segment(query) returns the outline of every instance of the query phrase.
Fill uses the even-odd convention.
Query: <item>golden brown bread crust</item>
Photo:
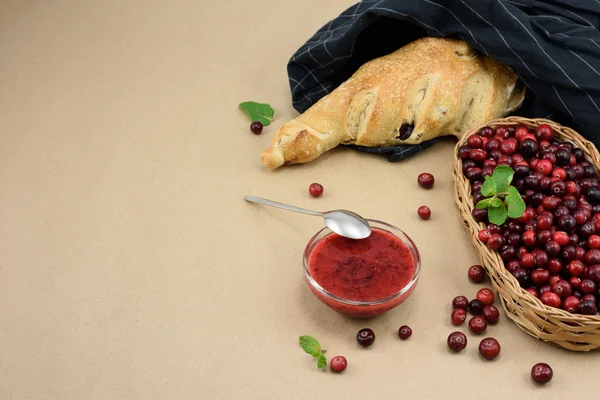
[[[359,68],[350,78],[295,119],[281,126],[274,136],[271,147],[262,153],[262,163],[271,169],[284,165],[309,162],[339,144],[353,144],[370,147],[389,146],[404,144],[417,144],[435,137],[450,135],[460,136],[474,126],[482,124],[491,119],[504,116],[520,106],[524,97],[524,89],[518,85],[517,76],[506,67],[488,57],[477,54],[464,42],[452,39],[422,38],[390,54],[370,61]]]

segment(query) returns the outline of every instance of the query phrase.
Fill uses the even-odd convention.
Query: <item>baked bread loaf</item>
[[[350,78],[295,119],[282,125],[274,135],[271,147],[262,153],[262,163],[271,169],[290,164],[306,163],[340,144],[352,144],[371,147],[417,144],[439,136],[454,135],[460,138],[463,133],[492,119],[506,116],[520,106],[524,98],[525,90],[511,70],[494,60],[478,53],[466,43],[458,40],[441,38],[421,38],[392,53],[365,63]]]

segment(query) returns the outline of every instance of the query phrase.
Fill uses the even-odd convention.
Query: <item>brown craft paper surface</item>
[[[339,148],[308,164],[269,172],[259,160],[278,126],[297,115],[291,104],[285,64],[296,49],[318,29],[354,2],[345,0],[265,1],[140,1],[45,1],[3,0],[0,11],[0,399],[395,399],[547,399],[587,393],[595,383],[600,353],[576,354],[551,347],[526,335],[502,313],[500,323],[478,338],[469,333],[467,350],[452,355],[445,346],[448,334],[457,329],[450,324],[450,301],[461,293],[472,298],[481,286],[469,283],[465,271],[479,260],[460,223],[452,194],[452,138],[402,163],[389,163],[383,158]],[[305,244],[323,224],[318,218],[246,204],[245,193],[319,210],[343,208],[399,226],[415,241],[422,255],[422,278],[408,302],[371,321],[350,320],[328,309],[305,288],[301,259]],[[298,335],[316,336],[329,356],[344,355],[350,364],[342,376],[316,370],[316,362],[298,346]],[[249,132],[250,121],[237,106],[245,100],[268,102],[274,106],[276,120],[258,137]],[[548,387],[538,389],[530,382],[529,370],[536,362],[553,365],[555,377]],[[496,337],[502,345],[501,357],[490,363],[477,354],[479,338]],[[378,338],[369,350],[356,345],[355,334],[362,327],[372,327]],[[420,172],[433,173],[437,182],[430,192],[419,188],[415,180]],[[323,198],[309,198],[307,188],[312,181],[325,186]],[[412,326],[413,336],[405,343],[396,337],[401,324]],[[416,209],[427,204],[433,212],[430,221],[419,220]]]

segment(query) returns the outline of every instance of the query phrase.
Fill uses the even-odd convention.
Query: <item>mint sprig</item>
[[[245,111],[248,115],[252,122],[258,121],[265,127],[269,125],[273,121],[274,111],[272,107],[268,104],[264,103],[259,103],[252,101],[248,101],[240,103],[239,107]]]
[[[514,218],[518,218],[522,216],[526,206],[519,192],[515,187],[510,185],[514,176],[514,170],[507,166],[497,166],[494,170],[491,176],[486,176],[484,182],[481,187],[481,192],[486,198],[478,202],[476,206],[477,209],[487,209],[489,221],[494,224],[500,225],[505,222],[507,217]]]
[[[327,361],[322,349],[318,341],[312,336],[305,335],[299,337],[299,343],[300,345],[306,353],[310,354],[317,359],[317,368],[321,369],[327,367]]]

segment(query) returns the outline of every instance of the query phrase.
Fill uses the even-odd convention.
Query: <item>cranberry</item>
[[[569,232],[573,231],[574,228],[575,230],[576,225],[576,221],[574,217],[570,215],[564,215],[558,219],[558,223],[557,224],[558,228],[564,231]],[[547,198],[545,200],[549,198],[547,196]]]
[[[535,258],[533,254],[531,253],[523,253],[519,260],[520,264],[523,268],[530,269],[534,267],[535,265]]]
[[[451,315],[451,321],[453,325],[458,326],[464,323],[465,319],[466,321],[467,314],[466,310],[461,308],[460,308],[453,310],[453,311]]]
[[[544,230],[548,229],[552,226],[553,222],[553,217],[549,215],[540,215],[537,220],[537,225],[538,229]]]
[[[539,249],[535,249],[531,251],[534,257],[535,263],[535,264],[540,267],[544,266],[548,263],[549,259],[548,254],[543,251]]]
[[[433,187],[434,183],[434,177],[432,174],[428,173],[421,173],[418,177],[418,184],[422,187],[426,189],[429,189]]]
[[[486,159],[487,155],[486,151],[478,148],[476,149],[472,149],[469,154],[469,158],[479,164],[483,162]]]
[[[476,222],[485,222],[487,218],[487,209],[480,209],[474,208],[471,213]],[[474,197],[475,202],[476,201],[480,201],[479,200]]]
[[[448,337],[447,342],[449,348],[455,352],[459,352],[461,351],[466,347],[467,343],[467,338],[465,334],[459,331],[451,333]]]
[[[551,286],[549,285],[543,285],[539,290],[540,297],[543,293],[550,292],[551,292]]]
[[[590,300],[584,300],[580,302],[579,307],[579,311],[581,314],[588,315],[592,315],[596,314],[597,308],[595,302]]]
[[[539,268],[532,271],[530,276],[531,282],[537,286],[540,286],[545,285],[548,281],[550,276],[550,272],[548,270]]]
[[[566,172],[563,168],[559,167],[555,167],[552,171],[551,175],[553,178],[557,178],[563,181],[566,179],[567,175],[566,176]]]
[[[554,153],[548,152],[544,152],[541,157],[541,159],[544,159],[550,161],[553,166],[556,162],[556,155],[555,157]]]
[[[584,279],[583,281],[582,279],[580,286],[580,290],[584,293],[589,294],[594,293],[595,289],[596,289],[596,285],[592,280],[588,279]]]
[[[482,179],[482,170],[479,168],[476,167],[469,169],[465,175],[471,182],[481,181]]]
[[[549,240],[545,245],[545,250],[549,256],[554,257],[558,256],[560,253],[561,249],[559,244],[555,241]]]
[[[527,159],[534,157],[538,150],[538,146],[535,140],[534,140],[530,138],[524,138],[519,145],[519,150],[522,155]]]
[[[491,138],[494,134],[494,130],[490,127],[486,127],[488,126],[484,127],[480,130],[480,135],[484,137]]]
[[[584,170],[584,176],[589,177],[595,177],[597,176],[597,172],[593,165],[586,165],[580,164],[583,166]]]
[[[553,375],[553,370],[548,364],[544,363],[538,363],[533,366],[531,370],[531,374],[532,380],[538,384],[542,384],[542,385],[547,383],[552,379]]]
[[[502,246],[504,244],[504,240],[502,236],[499,234],[492,234],[488,240],[487,244],[489,248],[495,251],[499,250]]]
[[[516,249],[514,246],[510,245],[505,245],[507,246],[503,246],[499,251],[499,254],[503,261],[508,261],[514,258],[516,254]]]
[[[483,163],[483,167],[488,167],[495,168],[497,166],[497,162],[495,160],[491,159],[486,159]]]
[[[540,182],[539,178],[535,177],[536,176],[529,175],[524,178],[524,183],[525,187],[532,190],[536,190],[539,188]]]
[[[515,153],[517,149],[517,140],[513,139],[514,138],[509,138],[501,143],[500,146],[500,150],[504,153],[510,155],[511,155]]]
[[[536,127],[534,132],[536,137],[539,140],[551,140],[553,136],[553,131],[551,126],[547,124],[542,124],[537,127]]]
[[[331,371],[338,373],[339,373],[345,370],[347,366],[347,361],[345,357],[341,356],[336,356],[331,359],[330,363],[330,367]]]
[[[485,278],[485,272],[484,268],[480,265],[472,265],[468,270],[468,275],[469,279],[476,283],[484,282]]]
[[[524,244],[531,247],[535,246],[536,242],[536,235],[535,231],[531,230],[526,230],[523,234],[521,239]]]
[[[484,332],[485,331],[487,327],[487,323],[484,317],[480,315],[476,315],[478,316],[475,316],[470,319],[468,324],[470,329],[472,333],[476,334],[480,334]]]
[[[483,315],[487,322],[491,324],[495,324],[498,320],[500,315],[498,308],[493,305],[486,305],[483,310]]]
[[[400,339],[405,340],[409,338],[412,334],[412,330],[409,326],[405,325],[404,325],[400,327],[398,331],[398,335]],[[466,317],[466,312],[465,315]]]
[[[559,149],[554,153],[556,157],[556,164],[560,166],[564,166],[570,163],[570,157],[571,155],[568,150],[563,149]]]
[[[571,286],[567,281],[563,280],[559,280],[559,281],[553,284],[552,287],[552,292],[556,294],[562,299],[564,299],[572,295],[572,290]]]
[[[552,240],[558,243],[561,247],[569,244],[569,236],[566,232],[562,231],[558,231],[552,235]],[[600,236],[599,238],[599,245],[600,243]]]
[[[530,171],[529,166],[525,165],[517,165],[514,167],[515,175],[515,176],[519,178],[526,177]]]
[[[582,297],[582,301],[592,301],[595,305],[597,301],[597,300],[595,295],[591,294],[586,294]]]
[[[587,198],[590,203],[595,205],[596,204],[600,203],[600,190],[594,187],[591,188],[587,190]]]
[[[529,275],[527,271],[523,268],[517,268],[516,270],[512,272],[512,275],[516,278],[519,283],[521,287],[526,287],[529,282]]]
[[[509,234],[508,241],[511,246],[519,246],[521,243],[521,236],[519,233],[513,232]]]
[[[578,277],[582,275],[584,271],[585,266],[584,265],[580,260],[575,260],[570,262],[567,266],[567,269],[569,273],[570,274],[574,277]]]
[[[558,205],[558,200],[556,197],[552,196],[548,196],[543,199],[542,204],[542,205],[545,210],[551,211],[557,208],[559,204]],[[560,218],[559,220],[559,228],[560,226]],[[573,222],[573,227],[574,229],[575,225]],[[569,216],[562,216],[565,217],[571,217]]]
[[[540,295],[540,299],[542,303],[550,307],[559,308],[561,308],[560,307],[562,303],[560,297],[556,294],[550,291],[546,291]]]
[[[563,307],[566,311],[571,313],[575,313],[579,312],[580,302],[580,301],[577,297],[573,296],[568,296],[563,302]]]
[[[550,286],[554,285],[554,284],[562,279],[561,276],[557,275],[551,275],[550,279],[549,280],[549,284]]]
[[[550,193],[553,195],[559,196],[563,196],[565,193],[566,189],[566,185],[564,181],[556,180],[558,181],[551,182],[550,187]]]
[[[569,283],[573,289],[579,289],[580,288],[581,280],[580,278],[576,276],[571,276],[573,277],[569,278]],[[576,291],[574,290],[574,295],[576,295]],[[582,294],[581,297],[583,297]]]
[[[573,216],[575,219],[577,225],[581,225],[585,223],[587,220],[587,215],[585,211],[580,209],[579,209],[575,211],[574,210]]]
[[[467,309],[469,304],[467,297],[463,296],[458,296],[453,299],[452,304],[453,309],[459,309],[459,308],[463,309]]]
[[[468,137],[467,141],[467,145],[474,149],[477,148],[481,148],[483,144],[483,141],[481,137],[477,135],[472,135]]]
[[[487,227],[491,234],[501,233],[502,229],[500,226],[493,224],[487,224],[489,225]]]
[[[544,159],[540,159],[542,160],[539,160],[535,168],[535,170],[545,176],[550,175],[552,171],[552,163],[548,160]]]
[[[498,151],[500,147],[500,140],[496,138],[490,138],[487,143],[485,147],[488,152]]]
[[[324,189],[322,185],[318,183],[312,183],[309,187],[309,194],[313,197],[320,197],[323,193]]]
[[[579,240],[579,238],[577,234],[573,233],[569,235],[570,242],[568,243],[572,246],[574,246],[578,244]]]
[[[575,248],[576,252],[575,255],[575,259],[578,260],[583,261],[585,258],[586,251],[585,250],[583,247],[577,247]],[[585,245],[585,242],[584,243]]]
[[[250,128],[251,132],[257,135],[261,133],[263,129],[263,125],[262,123],[258,121],[255,121],[251,123]]]
[[[477,300],[479,300],[484,306],[493,304],[495,298],[494,294],[491,290],[487,288],[483,288],[478,291],[476,295]]]
[[[570,166],[570,170],[575,174],[575,179],[582,179],[585,173],[583,168],[581,165],[577,164]],[[592,186],[591,184],[590,186],[585,189],[586,192],[588,188]],[[582,189],[583,191],[583,187],[582,185]]]
[[[539,296],[538,292],[537,292],[536,288],[532,287],[530,287],[526,289],[527,292],[534,297],[538,298]]]
[[[481,315],[483,312],[483,305],[479,300],[475,299],[469,302],[468,311],[473,315],[478,316],[476,315]]]
[[[547,268],[549,272],[553,274],[557,274],[561,272],[563,267],[563,265],[561,261],[557,259],[552,259],[548,261]]]
[[[561,256],[563,260],[568,262],[574,260],[576,255],[576,251],[574,247],[570,245],[563,248],[561,252]]]
[[[489,337],[482,340],[479,345],[479,352],[481,356],[487,360],[492,360],[496,358],[500,353],[501,349],[499,342],[493,338]]]
[[[358,332],[356,337],[358,344],[365,348],[370,346],[374,343],[375,339],[375,335],[373,331],[372,330],[368,328],[363,328],[365,329],[362,329]]]
[[[586,252],[585,256],[585,260],[586,264],[591,265],[596,264],[600,264],[600,250],[596,249],[591,249]]]

